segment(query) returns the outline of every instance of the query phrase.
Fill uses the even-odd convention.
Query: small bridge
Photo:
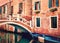
[[[19,29],[23,29],[24,30],[24,32],[28,32],[29,35],[26,35],[25,37],[24,36],[25,34],[23,34],[23,37],[26,38],[28,37],[30,39],[29,42],[26,42],[29,43],[31,41],[31,39],[33,39],[37,41],[40,40],[41,43],[41,40],[44,40],[42,42],[44,42],[44,43],[49,43],[50,42],[50,43],[60,43],[60,38],[52,37],[53,36],[45,35],[45,34],[36,34],[36,33],[32,33],[31,30],[32,29],[29,24],[26,24],[26,23],[20,21],[0,20],[0,25],[7,24],[11,25],[15,27],[15,32],[17,32],[18,27]],[[15,42],[17,43],[17,35],[15,35]],[[22,41],[23,42],[22,40],[21,41],[18,41],[18,42],[21,42]],[[23,40],[27,41],[26,39]],[[28,36],[30,36],[28,37]],[[30,38],[29,37],[30,37]],[[37,40],[36,39],[37,39]]]
[[[22,41],[17,41],[17,35],[15,35],[15,43],[20,42],[22,43],[23,41],[22,40],[28,41],[27,40],[30,42],[29,40],[33,39],[32,38],[32,34],[30,25],[26,23],[24,23],[20,21],[16,21],[4,20],[0,20],[0,25],[2,25],[6,24],[11,25],[15,27],[14,29],[15,31],[13,32],[17,33],[18,28],[19,29],[22,31],[23,29],[23,33],[22,37],[25,37],[20,40]],[[28,39],[25,39],[26,38]],[[28,42],[27,41],[27,43],[28,43]]]
[[[16,25],[20,26],[24,28],[28,31],[31,32],[31,28],[30,25],[29,25],[26,23],[24,23],[20,21],[14,21],[4,20],[0,20],[0,25],[8,24],[12,25]]]

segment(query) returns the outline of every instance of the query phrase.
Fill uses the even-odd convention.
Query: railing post
[[[17,21],[19,21],[19,14],[17,14]]]
[[[9,15],[9,20],[11,20],[11,15]]]
[[[32,27],[32,21],[30,21],[30,27]]]

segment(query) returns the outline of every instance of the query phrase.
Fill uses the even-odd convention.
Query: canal
[[[23,27],[13,24],[9,24],[15,27],[14,30],[15,31],[11,31],[5,30],[1,28],[0,29],[0,43],[60,43],[60,38],[53,37],[48,35],[43,34],[33,33],[28,31]],[[43,40],[40,38],[41,40],[39,42],[38,37],[40,37],[44,38],[44,40]],[[20,32],[17,31],[19,28]],[[44,42],[41,42],[42,41]]]
[[[0,30],[0,43],[31,43],[31,42],[33,39],[31,35],[27,32],[18,33],[16,32],[8,31],[4,30]],[[36,40],[32,43],[40,43],[40,42]]]
[[[9,24],[15,27],[14,30],[14,32],[12,31],[5,30],[0,28],[0,43],[41,43],[37,40],[38,39],[34,37],[33,39],[32,33],[28,31],[23,27],[13,24]],[[17,32],[19,28],[20,32]],[[34,41],[34,39],[35,39],[35,40]]]

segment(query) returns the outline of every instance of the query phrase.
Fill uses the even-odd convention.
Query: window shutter
[[[49,0],[49,8],[53,7],[52,6],[52,0]]]
[[[2,12],[2,8],[0,6],[0,15]]]
[[[59,0],[56,0],[56,5],[58,8],[59,4]]]

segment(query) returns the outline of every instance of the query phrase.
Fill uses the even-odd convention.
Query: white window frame
[[[58,16],[50,16],[50,29],[58,29]],[[57,17],[57,28],[52,28],[51,25],[51,17]]]
[[[7,14],[7,5],[5,5],[5,14]]]
[[[32,17],[32,27],[35,27],[35,23],[34,20],[35,22],[35,17],[33,15]]]
[[[42,17],[38,16],[35,18],[35,25],[36,28],[40,28],[41,26],[41,18]],[[40,27],[37,27],[37,23],[36,22],[37,22],[36,18],[40,18]]]
[[[40,3],[38,4],[41,4],[41,1],[35,1],[34,4],[34,11],[35,9],[35,3],[38,2]],[[40,10],[39,7],[38,10]],[[40,6],[41,5],[39,5],[39,6]]]

